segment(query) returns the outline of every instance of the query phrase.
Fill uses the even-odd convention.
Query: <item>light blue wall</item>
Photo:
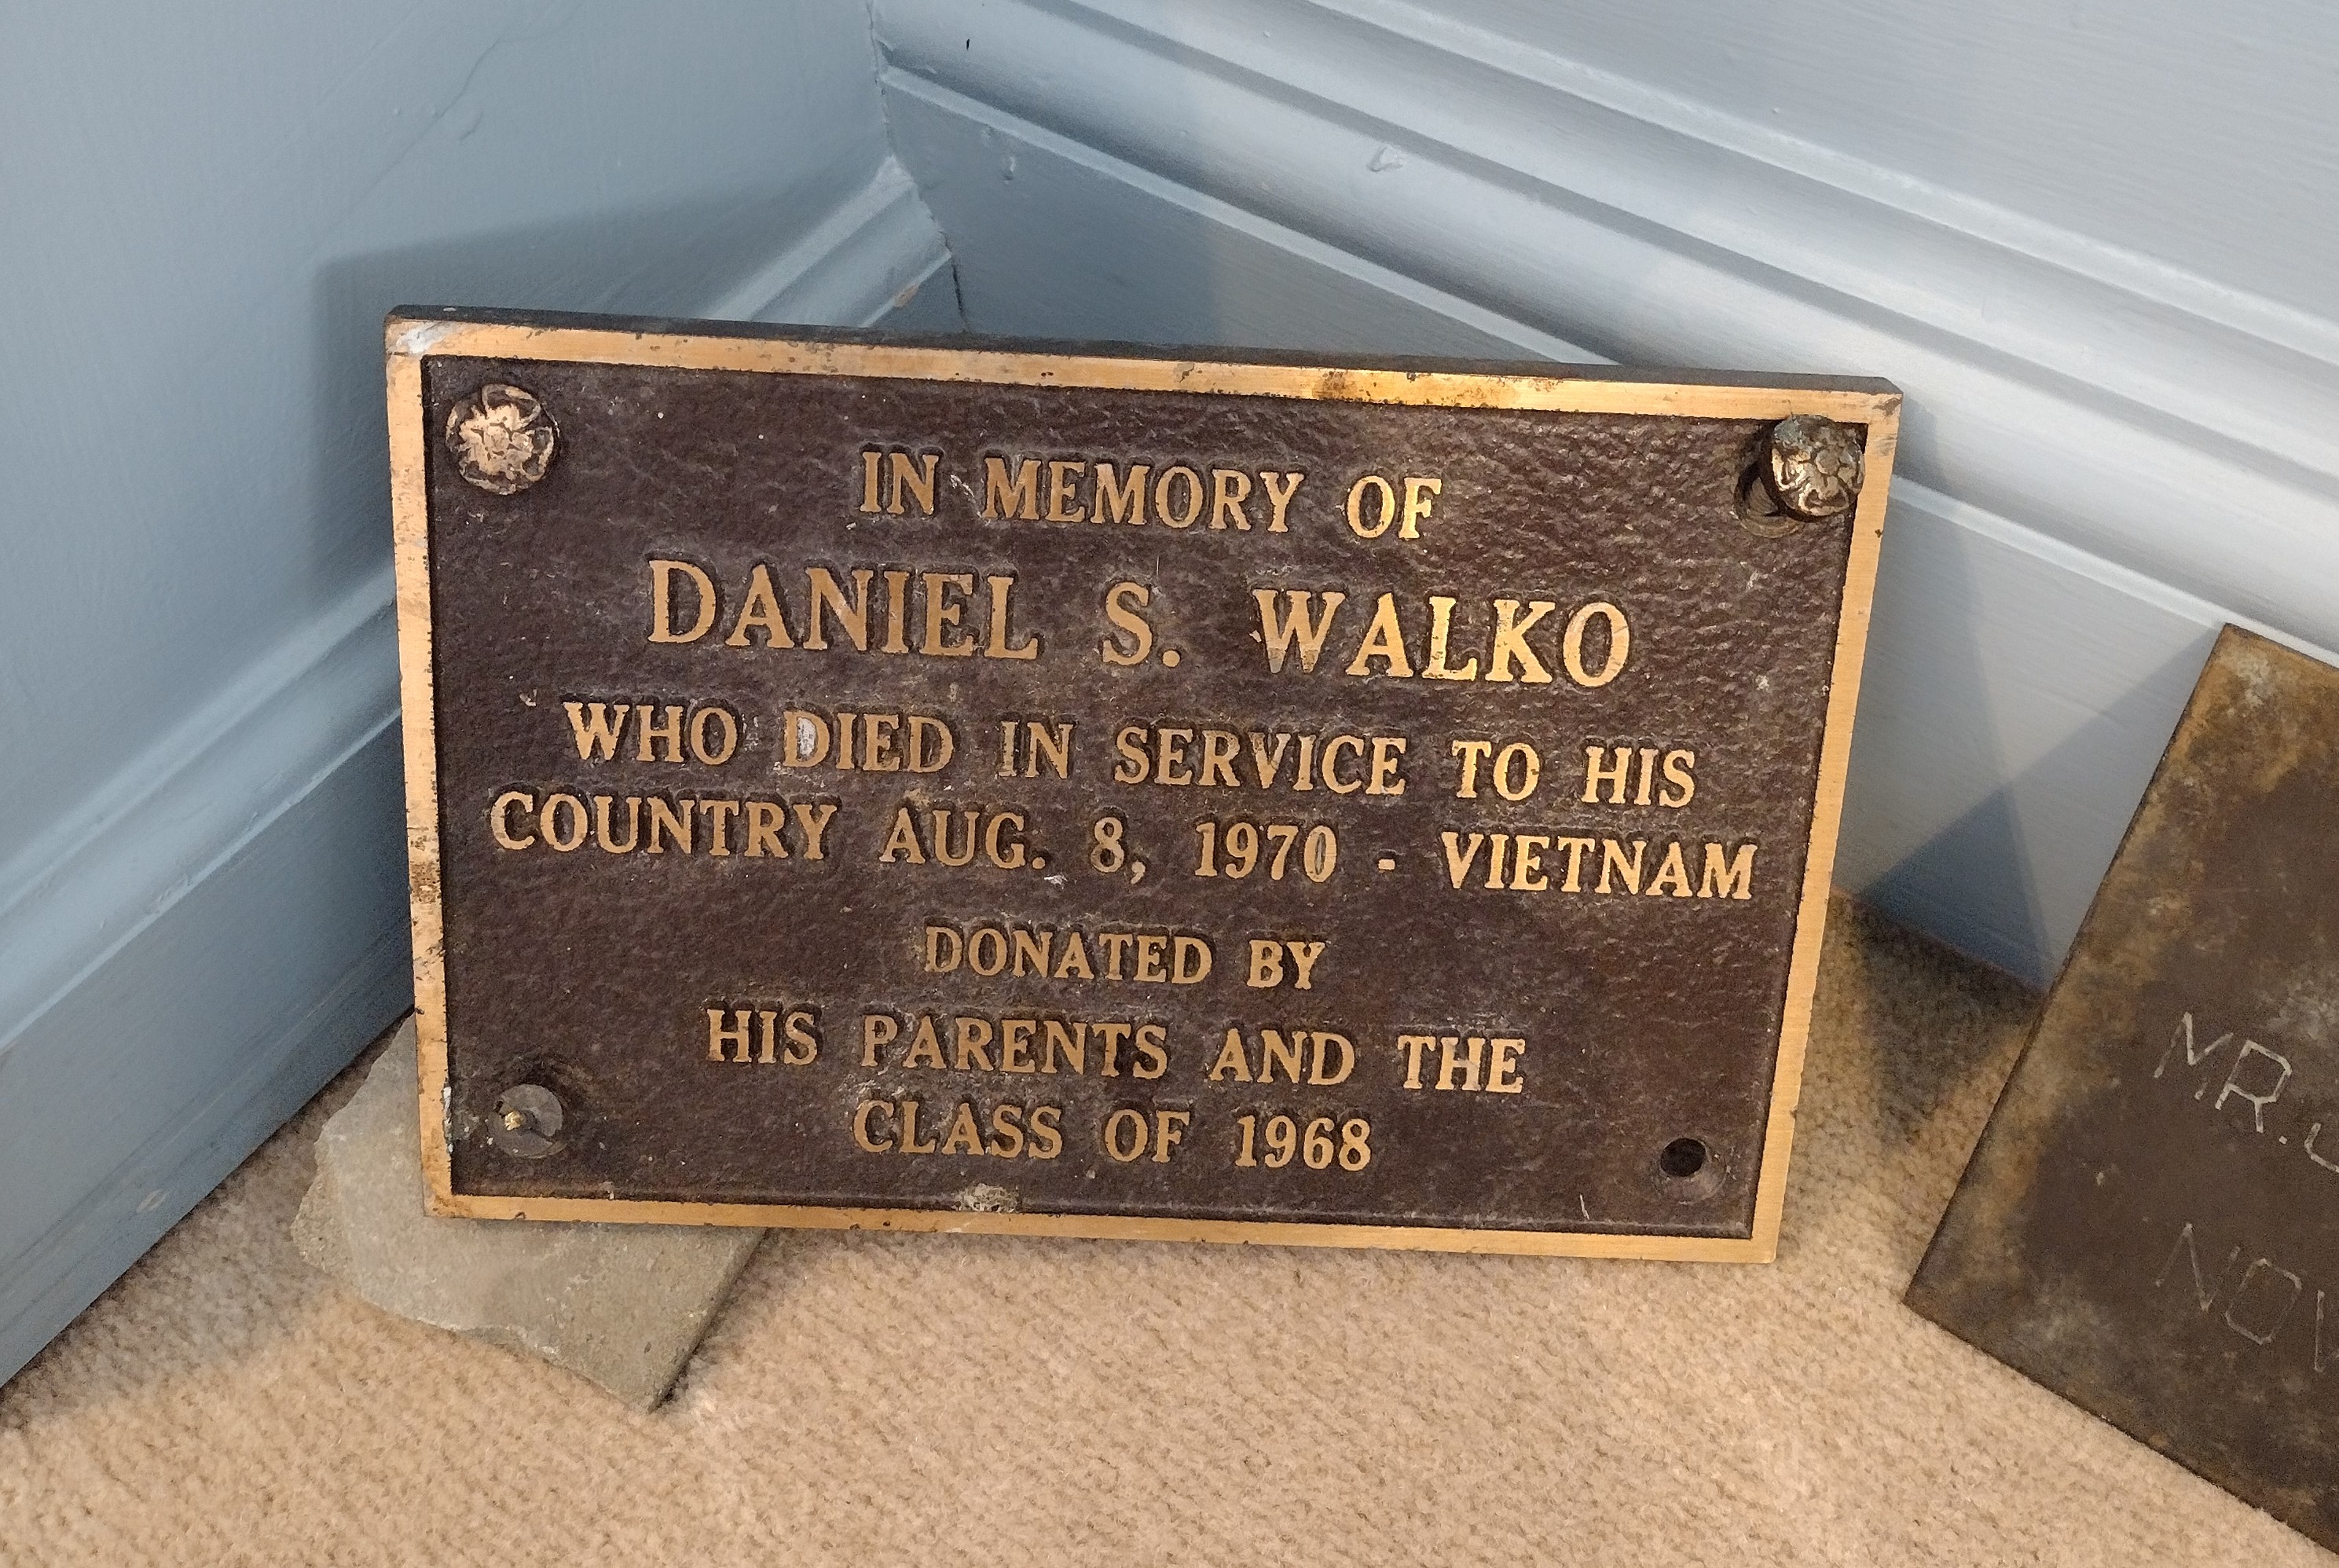
[[[381,319],[394,303],[441,302],[864,322],[943,269],[922,308],[953,325],[956,307],[935,229],[886,146],[864,13],[857,4],[351,3],[10,7],[0,30],[0,1377],[12,1372],[403,1007],[410,992],[381,390]]]

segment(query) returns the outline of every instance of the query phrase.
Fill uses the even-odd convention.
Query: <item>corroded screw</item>
[[[1863,477],[1863,458],[1859,429],[1816,415],[1796,415],[1780,421],[1771,433],[1762,475],[1764,488],[1781,510],[1806,522],[1824,522],[1848,514],[1856,504]]]
[[[557,440],[557,429],[538,398],[523,389],[501,383],[488,383],[455,405],[449,417],[445,436],[462,478],[473,486],[498,495],[511,495],[539,481],[548,471]]]
[[[500,1151],[523,1159],[539,1159],[550,1153],[565,1119],[560,1101],[552,1091],[536,1083],[523,1083],[508,1089],[499,1097],[489,1135],[490,1143]]]

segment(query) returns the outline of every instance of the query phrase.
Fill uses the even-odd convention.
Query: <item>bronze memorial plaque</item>
[[[438,1212],[472,1216],[884,1228],[1762,1260],[1773,1251],[1900,399],[1875,380],[1659,377],[1552,366],[1330,365],[1278,356],[881,340],[748,327],[410,311],[389,324],[389,373],[427,1169]]]
[[[1993,1356],[2326,1545],[2339,1548],[2339,1233],[2323,1206],[2339,1198],[2339,671],[2253,634],[2226,628],[1908,1295],[1910,1306]]]

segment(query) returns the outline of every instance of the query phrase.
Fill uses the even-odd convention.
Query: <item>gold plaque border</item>
[[[420,1093],[421,1156],[430,1214],[463,1218],[995,1234],[1702,1261],[1769,1262],[1775,1257],[1890,481],[1901,396],[1872,380],[1855,387],[1636,379],[1603,369],[1585,374],[1389,370],[843,341],[397,314],[388,321],[386,365]],[[1809,842],[1751,1233],[1743,1238],[890,1208],[489,1196],[454,1192],[446,1125],[448,1072],[422,366],[430,356],[616,364],[642,367],[1269,397],[1410,405],[1750,419],[1814,414],[1868,427],[1865,469],[1852,528]]]

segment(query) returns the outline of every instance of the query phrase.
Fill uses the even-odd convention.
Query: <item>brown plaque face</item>
[[[1899,400],[1881,382],[1645,380],[1607,372],[1321,365],[812,339],[771,330],[431,312],[392,319],[389,365],[428,1172],[438,1212],[475,1216],[878,1227],[1761,1260],[1772,1251]]]
[[[1962,1337],[2328,1546],[2339,1546],[2339,1230],[2327,1217],[2339,1180],[2339,671],[2231,626],[2223,634],[1908,1296],[1909,1305]]]

